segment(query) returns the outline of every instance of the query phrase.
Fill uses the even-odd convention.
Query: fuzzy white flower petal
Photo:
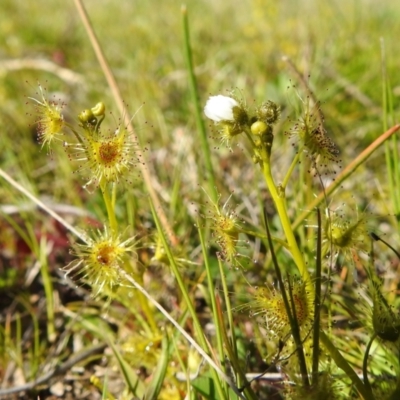
[[[205,106],[204,111],[205,115],[210,119],[216,122],[227,121],[234,121],[233,108],[239,106],[238,102],[233,98],[221,95],[211,96],[208,100]]]

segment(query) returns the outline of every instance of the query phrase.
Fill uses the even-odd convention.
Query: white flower
[[[233,110],[234,107],[239,107],[239,103],[233,98],[221,95],[211,96],[208,100],[204,108],[204,112],[207,117],[215,122],[228,121],[234,121],[234,117]]]

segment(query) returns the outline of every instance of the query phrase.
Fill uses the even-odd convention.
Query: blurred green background
[[[329,135],[340,146],[344,167],[389,126],[399,121],[400,101],[400,2],[388,0],[311,0],[251,1],[193,0],[186,2],[194,64],[201,104],[211,95],[234,89],[251,106],[270,98],[281,105],[283,118],[279,133],[287,129],[287,117],[296,120],[307,97],[297,74],[301,75],[321,102]],[[99,194],[90,194],[81,189],[83,182],[60,145],[51,156],[37,144],[33,102],[27,98],[37,96],[37,81],[46,89],[48,94],[64,102],[67,121],[76,123],[78,113],[102,100],[113,114],[105,124],[111,129],[117,129],[120,116],[77,12],[73,1],[39,0],[0,0],[0,167],[39,197],[55,204],[73,205],[87,212],[89,217],[104,223],[106,213]],[[110,0],[86,0],[85,7],[121,90],[140,142],[146,149],[146,165],[154,178],[153,184],[162,201],[171,224],[183,244],[185,256],[199,254],[198,242],[189,244],[197,216],[188,204],[206,196],[198,187],[204,183],[203,162],[189,88],[184,46],[181,2],[169,0],[114,1]],[[255,169],[240,150],[222,149],[213,153],[218,189],[225,196],[232,189],[236,189],[235,200],[248,220],[261,226],[261,210],[265,196],[263,180],[254,180]],[[351,194],[357,193],[365,208],[377,193],[378,213],[394,213],[387,182],[384,149],[380,149],[344,188]],[[19,265],[19,282],[25,282],[25,263],[19,259],[21,244],[16,237],[23,236],[4,218],[0,218],[0,292],[15,284],[11,292],[0,298],[5,308],[20,294],[11,265]],[[117,215],[131,227],[151,228],[150,213],[142,184],[139,178],[132,189],[118,192]],[[12,214],[4,206],[27,204],[26,200],[1,179],[0,184],[0,203],[3,212],[34,239],[36,230],[49,230],[55,239],[62,235],[52,226],[43,227],[43,215],[37,212]],[[287,170],[292,147],[282,134],[275,138],[274,151],[276,174]],[[287,196],[295,200],[291,218],[313,198],[311,191],[300,200],[293,188]],[[68,258],[68,243],[56,243],[64,259],[49,259],[50,270],[64,266]],[[264,282],[266,271],[260,270],[248,282]],[[388,84],[389,104],[383,103],[383,84]],[[194,282],[202,272],[194,267],[188,273]],[[164,283],[164,278],[148,282],[155,285],[155,294]],[[30,287],[31,294],[44,293],[39,281],[39,287]],[[72,223],[84,226],[81,220],[71,216]],[[232,274],[228,279],[240,281],[242,276]],[[210,147],[218,147],[218,141],[210,140]]]

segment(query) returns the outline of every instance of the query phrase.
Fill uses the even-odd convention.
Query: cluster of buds
[[[248,109],[243,102],[232,97],[217,95],[209,98],[204,109],[204,114],[218,126],[221,138],[221,142],[230,144],[233,138],[242,133],[249,135],[254,146],[255,154],[261,149],[266,148],[269,155],[273,140],[272,125],[280,118],[280,109],[276,104],[271,101],[267,101],[256,108],[254,114],[250,114]]]

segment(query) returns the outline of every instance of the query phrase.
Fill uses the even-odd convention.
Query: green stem
[[[312,293],[314,289],[311,284],[310,276],[305,263],[302,253],[301,253],[294,235],[289,218],[287,213],[285,197],[284,191],[280,188],[279,193],[275,183],[271,171],[270,161],[266,151],[262,153],[263,162],[262,164],[264,177],[268,188],[274,202],[276,208],[285,234],[288,244],[288,248],[297,266],[299,271],[303,278],[307,286],[312,288]]]
[[[199,236],[204,256],[204,260],[207,277],[209,291],[214,320],[216,327],[217,344],[221,365],[223,365],[224,356],[223,341],[221,333],[223,329],[221,325],[223,322],[218,318],[218,314],[215,296],[216,295],[215,290],[213,278],[207,254],[206,246],[202,231],[201,229],[198,229]],[[227,388],[225,384],[225,392],[227,392]],[[225,372],[224,368],[221,369]],[[197,226],[201,226],[198,223]]]
[[[315,276],[315,289],[314,312],[313,340],[312,368],[312,386],[318,386],[319,370],[319,348],[320,326],[320,317],[321,295],[321,278],[322,260],[321,256],[322,238],[322,223],[321,214],[319,209],[317,209],[318,226],[317,241],[316,269]]]
[[[289,179],[292,173],[300,158],[302,151],[303,153],[304,146],[302,146],[297,152],[290,166],[288,171],[285,176],[281,185],[283,191],[285,190]]]
[[[247,127],[245,130],[244,128],[244,132],[246,135],[251,144],[254,149],[257,148],[257,147],[253,139],[252,135]]]
[[[110,228],[111,230],[114,234],[118,232],[118,225],[115,214],[114,209],[114,205],[112,200],[107,189],[107,185],[105,182],[101,182],[100,185],[101,191],[103,196],[104,202],[106,206],[108,217]]]
[[[367,372],[368,364],[368,360],[370,349],[372,345],[373,342],[377,336],[376,332],[371,338],[367,345],[364,356],[363,365],[363,375],[365,387],[371,392],[372,392],[372,390],[368,377],[368,370]]]

